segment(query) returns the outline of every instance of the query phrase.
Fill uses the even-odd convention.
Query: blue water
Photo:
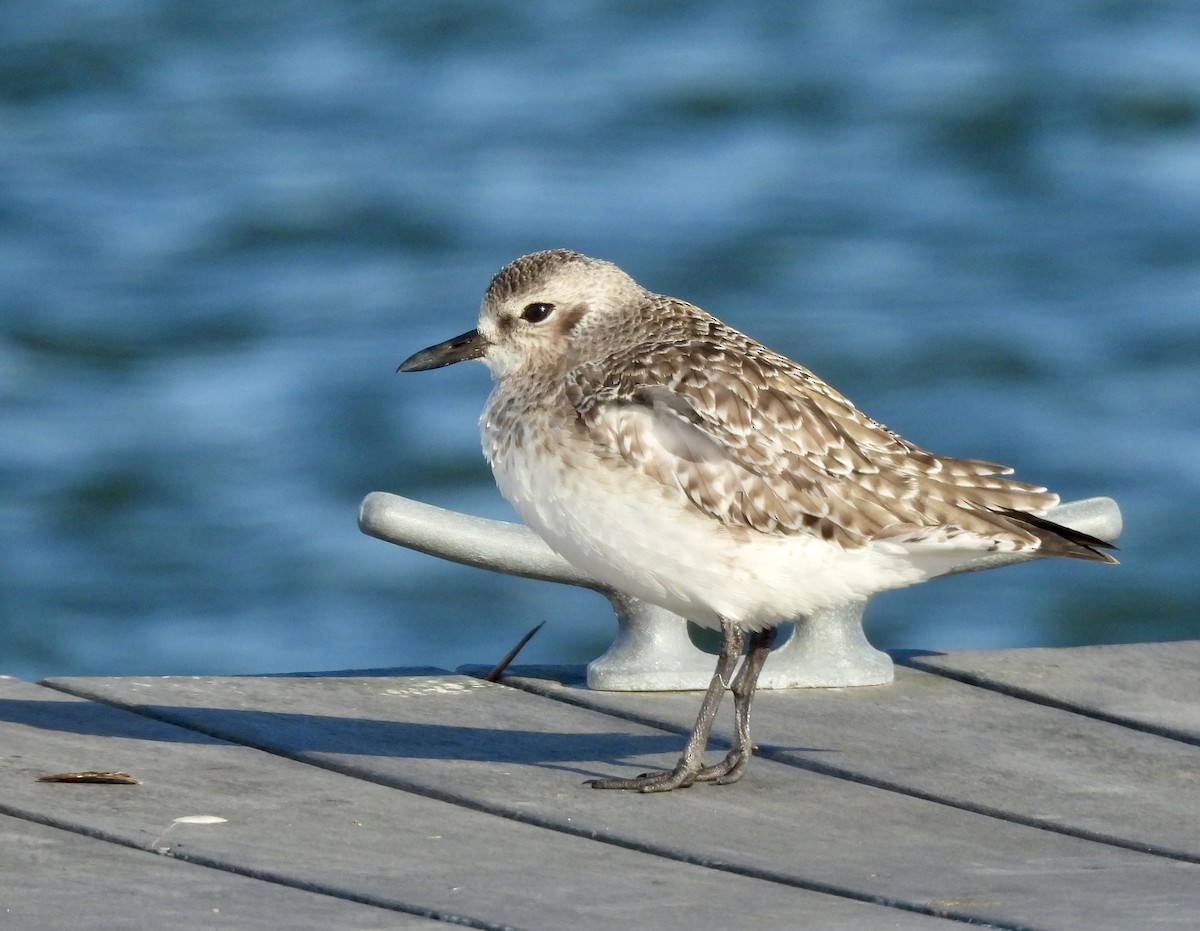
[[[867,619],[880,646],[949,649],[1199,637],[1200,412],[1200,9],[1192,2],[839,3],[314,3],[262,0],[242,5],[149,0],[83,4],[46,0],[0,6],[0,665],[10,675],[256,672],[494,661],[536,620],[549,620],[522,660],[583,663],[611,638],[611,613],[596,595],[449,566],[360,535],[354,519],[363,494],[384,489],[486,516],[511,517],[479,453],[475,422],[490,384],[481,365],[397,378],[394,366],[415,349],[470,328],[489,275],[513,257],[538,248],[565,246],[615,261],[649,287],[694,301],[815,370],[882,422],[938,452],[1003,461],[1069,499],[1107,493],[1127,517],[1120,568],[1057,562],[961,577],[877,598]]]

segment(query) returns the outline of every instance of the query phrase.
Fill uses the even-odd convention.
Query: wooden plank
[[[269,885],[323,893],[322,898],[346,900],[347,916],[328,927],[355,927],[360,904],[373,905],[388,927],[405,927],[406,914],[386,918],[386,909],[484,928],[595,929],[650,927],[694,931],[697,912],[719,926],[735,927],[752,913],[757,927],[792,929],[801,915],[818,927],[930,929],[943,926],[943,920],[752,877],[739,876],[520,822],[305,764],[53,690],[0,679],[0,744],[4,749],[4,813],[105,841],[108,853],[87,852],[101,863],[126,864],[128,848],[168,847],[174,864],[210,873],[215,866]],[[328,687],[325,679],[221,679],[197,713],[212,730],[237,731],[263,743],[278,729],[312,752],[325,752],[361,739],[378,754],[455,757],[463,753],[458,744],[439,745],[434,730],[374,722],[365,707],[396,702],[371,679],[352,679],[350,692]],[[142,780],[140,785],[68,785],[37,782],[45,772],[121,769]],[[316,700],[315,708],[277,713],[258,709],[252,696],[259,686],[285,700],[294,690]],[[114,680],[145,701],[165,699],[160,680]],[[212,825],[177,824],[164,834],[178,816],[214,815],[228,820]],[[322,708],[332,696],[350,694],[365,710]],[[452,717],[456,694],[453,688],[435,693],[446,715]],[[149,877],[163,858],[141,853]],[[135,900],[128,901],[132,919],[143,914]],[[130,919],[110,926],[142,926]]]
[[[1177,642],[1093,646],[1067,649],[1030,649],[956,652],[947,654],[903,653],[899,660],[912,666],[948,675],[1014,695],[1080,711],[1105,719],[1200,745],[1200,639]]]
[[[1200,862],[1200,747],[979,688],[935,674],[899,667],[893,685],[865,688],[764,691],[755,698],[754,729],[762,755],[1023,823]],[[684,731],[690,728],[699,703],[697,693],[647,697],[615,692],[592,692],[582,688],[582,668],[565,678],[561,669],[517,669],[506,681],[545,695]]]
[[[447,927],[441,922],[381,909],[220,870],[203,868],[176,859],[152,854],[26,820],[0,815],[0,924],[5,928],[42,931],[130,928],[168,928],[172,931],[211,931],[215,928],[235,928],[239,931],[278,931],[283,927],[300,931],[327,931],[331,928],[378,929],[408,929],[426,931]],[[72,787],[81,791],[95,791],[95,787]]]
[[[682,741],[664,731],[536,695],[463,677],[390,679],[57,679],[58,686],[384,784],[402,786],[561,831],[714,867],[776,882],[827,889],[1008,928],[1070,928],[1193,927],[1200,908],[1200,866],[1049,832],[769,760],[757,760],[749,778],[734,788],[701,787],[660,797],[598,792],[579,787],[576,780],[600,774],[632,773],[673,764]],[[645,714],[695,714],[695,696],[628,696]],[[813,755],[837,755],[841,743],[813,748]]]

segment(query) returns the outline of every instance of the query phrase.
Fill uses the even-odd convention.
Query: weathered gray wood
[[[907,654],[900,660],[915,667],[957,676],[1004,692],[1054,704],[1200,744],[1200,639],[1177,642],[1094,646],[1065,649],[1030,649],[956,652],[947,654]]]
[[[221,927],[243,931],[327,931],[331,929],[406,929],[432,931],[448,927],[440,921],[394,912],[152,854],[26,820],[0,815],[0,927],[17,931],[78,931],[131,928],[207,931]],[[103,791],[105,787],[75,787],[73,791]],[[109,786],[109,790],[122,792],[126,788]]]
[[[754,702],[754,730],[762,755],[901,789],[921,796],[1013,820],[1200,861],[1200,747],[976,687],[930,673],[899,667],[893,686],[761,693]],[[564,685],[562,667],[545,669],[515,667],[505,681],[546,695],[687,732],[696,713],[697,695],[661,695],[642,702],[635,695],[591,692],[580,688],[579,672]],[[728,740],[728,726],[718,732]]]
[[[677,736],[581,707],[460,677],[397,679],[57,679],[62,688],[133,707],[197,728],[386,784],[401,785],[540,825],[647,851],[719,867],[776,882],[821,887],[1011,928],[1120,929],[1149,926],[1191,928],[1200,909],[1200,866],[1063,835],[760,758],[745,781],[734,788],[702,787],[661,797],[598,792],[578,787],[580,778],[671,766],[682,744]],[[630,704],[648,715],[681,719],[687,696],[627,695]],[[813,756],[836,761],[847,741],[840,739],[816,746],[802,736],[796,742]]]
[[[107,841],[104,854],[79,839],[91,856],[121,866],[129,862],[126,845],[169,847],[172,856],[207,874],[213,864],[254,878],[263,885],[323,891],[327,900],[347,899],[346,918],[326,925],[339,928],[370,927],[356,901],[374,905],[381,927],[411,927],[406,912],[435,915],[481,927],[603,929],[649,927],[694,931],[697,913],[719,927],[737,927],[752,913],[756,927],[792,929],[801,915],[818,927],[929,929],[943,921],[751,877],[739,876],[534,826],[276,756],[147,717],[10,679],[0,681],[0,746],[4,750],[2,811],[11,815],[50,823],[70,838],[85,834]],[[448,723],[432,728],[394,720],[386,712],[412,704],[404,698],[416,687],[427,708],[440,707],[444,723],[479,692],[508,694],[514,690],[455,679],[380,679],[234,678],[90,680],[169,714],[180,687],[199,701],[193,713],[208,731],[231,733],[264,745],[286,734],[291,750],[337,757],[349,767],[357,754],[339,751],[360,743],[367,758],[381,755],[397,765],[395,782],[405,782],[405,769],[431,757],[450,761],[470,753],[470,735]],[[143,780],[136,786],[59,785],[36,782],[44,773],[87,769],[122,770]],[[162,835],[174,818],[212,814],[228,820],[216,825],[177,825]],[[131,899],[129,920],[110,927],[155,925]],[[506,783],[505,764],[489,762],[481,767],[498,784]],[[160,857],[142,853],[152,876]],[[259,690],[275,697],[270,706],[259,706]],[[294,926],[286,913],[276,926]]]

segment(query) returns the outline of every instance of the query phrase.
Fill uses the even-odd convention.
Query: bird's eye
[[[527,304],[521,315],[523,319],[531,323],[540,323],[549,317],[555,308],[555,304],[540,302]]]

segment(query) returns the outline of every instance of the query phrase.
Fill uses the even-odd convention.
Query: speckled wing
[[[601,365],[584,364],[568,376],[567,395],[593,441],[665,485],[679,488],[693,505],[720,522],[766,533],[810,533],[854,547],[873,539],[892,539],[912,545],[949,543],[958,536],[963,548],[1018,550],[1038,545],[1040,537],[1006,512],[1039,513],[1057,503],[1057,497],[1040,488],[998,477],[1012,470],[983,461],[941,458],[916,447],[859,412],[850,402],[808,371],[706,315],[694,320],[696,332],[619,351]]]

